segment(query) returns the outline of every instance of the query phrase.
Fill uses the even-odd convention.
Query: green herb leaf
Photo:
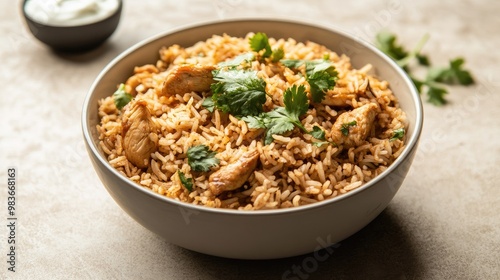
[[[420,65],[428,67],[431,65],[428,57],[419,53],[429,36],[425,34],[417,45],[411,52],[407,52],[402,46],[396,43],[396,36],[388,32],[380,32],[376,37],[376,43],[377,47],[396,61],[410,76],[420,95],[426,88],[428,97],[427,101],[435,105],[439,106],[446,103],[445,95],[447,94],[446,88],[440,87],[438,83],[451,84],[470,85],[474,83],[474,79],[469,71],[462,69],[465,62],[463,58],[458,58],[451,60],[448,67],[435,67],[429,68],[425,80],[417,79],[411,75],[408,66],[411,61],[416,59]]]
[[[215,108],[215,104],[211,97],[207,97],[207,99],[206,97],[202,103],[202,107],[203,105],[209,112],[213,112]]]
[[[325,136],[325,132],[318,126],[314,126],[312,131],[309,132],[313,137],[319,140],[326,140]]]
[[[267,129],[265,137],[265,145],[272,143],[273,139],[272,135],[278,134],[282,134],[289,131],[293,130],[297,123],[291,114],[288,113],[286,109],[282,107],[278,107],[272,111],[267,113],[267,115],[269,118],[269,124],[267,125]]]
[[[270,122],[271,121],[269,117],[266,113],[263,113],[257,116],[246,116],[241,118],[242,120],[246,122],[249,128],[253,128],[255,129],[262,128],[266,128],[269,126]]]
[[[427,55],[417,54],[416,57],[420,65],[425,66],[430,66],[431,64],[429,59]]]
[[[279,61],[285,66],[291,69],[296,69],[300,67],[302,65],[304,65],[305,61],[306,60],[292,59],[283,59]]]
[[[193,183],[193,179],[191,178],[187,178],[183,172],[179,170],[177,172],[182,185],[190,192],[192,192]]]
[[[120,110],[126,105],[133,99],[133,96],[125,91],[125,86],[122,82],[122,84],[120,84],[117,90],[113,93],[113,97],[114,101],[116,107]]]
[[[277,48],[273,50],[271,49],[271,45],[269,44],[269,40],[266,34],[264,33],[258,32],[253,36],[249,38],[250,48],[254,51],[258,53],[263,50],[265,50],[264,51],[261,56],[263,58],[271,58],[272,63],[273,62],[277,62],[284,57],[284,50],[281,48]]]
[[[289,114],[294,120],[298,120],[300,116],[306,113],[309,107],[307,95],[305,92],[305,88],[303,85],[297,86],[295,85],[286,89],[283,95],[283,101],[286,110]]]
[[[259,51],[264,50],[264,52],[262,55],[263,58],[270,57],[272,54],[272,50],[268,40],[267,34],[259,32],[250,37],[249,40],[250,46],[252,50],[256,52],[261,52]]]
[[[273,62],[277,62],[281,60],[284,56],[284,52],[283,48],[276,48],[278,49],[274,49],[271,56],[271,61]]]
[[[187,153],[188,163],[193,171],[206,172],[210,170],[210,168],[215,166],[219,164],[219,159],[215,157],[216,152],[210,150],[208,146],[204,145],[198,145],[188,148]]]
[[[244,62],[248,63],[254,60],[254,54],[250,52],[249,52],[237,56],[230,60],[218,63],[218,65],[220,68],[227,67],[236,67],[240,65]]]
[[[446,101],[444,97],[447,93],[447,90],[443,88],[432,85],[430,86],[429,86],[427,91],[428,101],[429,102],[435,105],[440,106],[446,104]]]
[[[214,80],[218,82],[211,85],[213,104],[214,102],[214,107],[231,114],[237,116],[257,115],[262,112],[262,107],[266,100],[266,95],[265,88],[266,84],[264,80],[258,77],[256,71],[249,71],[230,68],[232,69],[224,69],[213,71]],[[209,102],[205,103],[210,106]]]
[[[346,123],[342,124],[340,130],[341,131],[343,135],[347,136],[349,133],[349,128],[358,124],[357,123],[354,119],[353,121]]]
[[[404,137],[405,133],[405,132],[404,128],[401,128],[393,130],[393,134],[391,138],[390,137],[390,141],[393,141],[398,139],[402,139]]]
[[[280,62],[287,67],[292,69],[296,69],[305,64],[306,79],[310,86],[312,100],[317,103],[321,102],[325,97],[327,91],[334,88],[338,77],[337,78],[338,73],[336,71],[334,66],[329,61],[323,60],[313,60],[311,61],[305,60],[287,59],[285,60],[281,60]]]
[[[250,128],[266,128],[265,141],[263,142],[267,145],[273,141],[273,135],[280,134],[293,130],[295,126],[298,127],[305,132],[309,133],[305,128],[300,121],[300,116],[306,113],[309,105],[304,85],[299,86],[295,85],[286,89],[283,95],[283,102],[286,107],[278,107],[269,112],[263,113],[257,116],[246,116],[241,119],[247,122]]]
[[[473,79],[471,74],[467,71],[462,69],[462,67],[465,62],[463,58],[455,58],[457,59],[451,60],[448,68],[431,68],[428,73],[427,79],[431,81],[440,82],[448,84],[454,84],[469,85],[474,83],[474,79]]]
[[[376,46],[383,52],[395,60],[400,60],[404,58],[408,55],[408,53],[403,47],[403,46],[397,44],[396,41],[396,35],[391,33],[387,31],[382,31],[376,35]]]

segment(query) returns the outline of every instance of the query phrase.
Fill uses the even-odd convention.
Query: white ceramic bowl
[[[146,228],[165,238],[169,242],[194,251],[222,257],[246,259],[266,259],[288,257],[312,252],[345,239],[365,226],[384,210],[399,189],[412,162],[420,135],[423,121],[422,104],[414,86],[405,73],[390,59],[371,45],[345,33],[329,27],[293,20],[283,20],[258,18],[208,22],[175,29],[141,42],[115,58],[98,76],[85,99],[82,115],[83,132],[88,152],[97,173],[111,196],[129,215]],[[353,66],[359,68],[370,62],[375,68],[376,75],[389,82],[408,118],[407,145],[398,159],[383,173],[368,183],[357,189],[338,197],[302,207],[276,210],[246,211],[215,209],[187,204],[162,196],[132,182],[112,168],[99,148],[96,127],[98,123],[98,100],[113,93],[117,85],[125,80],[132,72],[134,66],[157,62],[160,47],[175,44],[188,47],[199,41],[205,40],[213,35],[226,33],[235,36],[243,36],[249,32],[265,32],[269,37],[282,38],[292,37],[298,41],[310,40],[325,45],[334,51],[350,55]]]

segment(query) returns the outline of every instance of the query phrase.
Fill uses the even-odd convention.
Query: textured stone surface
[[[500,173],[496,170],[500,163],[500,110],[499,53],[500,1],[377,1],[265,1],[261,0],[165,1],[125,1],[123,18],[117,31],[106,44],[94,51],[79,55],[58,55],[37,42],[27,31],[20,16],[19,1],[0,1],[0,28],[2,36],[0,47],[0,78],[3,88],[0,97],[0,185],[5,187],[7,166],[18,167],[18,192],[17,273],[6,272],[6,227],[1,228],[0,278],[17,279],[283,279],[373,279],[500,279]],[[404,185],[386,210],[368,226],[339,245],[326,260],[318,261],[310,255],[271,261],[246,261],[222,259],[191,252],[167,243],[137,224],[117,206],[101,185],[86,154],[81,134],[80,115],[84,96],[98,73],[111,59],[136,42],[173,27],[204,20],[260,15],[289,16],[312,20],[339,27],[369,41],[383,28],[395,31],[404,45],[413,46],[424,33],[432,36],[424,49],[435,64],[444,65],[450,57],[464,56],[477,81],[474,87],[450,87],[449,104],[439,108],[425,103],[425,125],[417,156]],[[6,191],[2,186],[0,219],[6,221]]]

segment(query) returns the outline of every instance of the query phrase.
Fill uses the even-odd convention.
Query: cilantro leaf
[[[258,32],[253,36],[249,38],[250,48],[254,51],[258,53],[263,50],[265,50],[264,51],[261,56],[263,58],[271,58],[272,63],[273,62],[277,62],[284,57],[284,50],[281,48],[277,48],[273,50],[271,48],[268,37],[265,33]]]
[[[257,116],[246,116],[241,119],[246,122],[248,125],[248,127],[256,129],[259,128],[266,128],[269,126],[270,120],[269,116],[265,113],[263,113]]]
[[[462,69],[462,67],[465,62],[463,58],[457,58],[450,61],[448,68],[430,68],[427,78],[432,81],[440,82],[448,84],[454,84],[469,85],[474,83],[474,79],[473,79],[471,74],[467,71]]]
[[[408,55],[408,53],[402,46],[397,44],[396,41],[396,35],[393,34],[387,31],[381,31],[383,32],[379,32],[376,36],[376,46],[383,52],[395,60],[400,60],[404,58]]]
[[[306,80],[310,84],[311,96],[313,101],[318,103],[322,101],[325,97],[326,91],[333,89],[336,83],[338,74],[335,69],[335,68],[329,61],[325,60],[309,60],[284,59],[280,61],[280,62],[287,67],[292,69],[296,69],[305,64]]]
[[[252,50],[256,52],[261,52],[259,51],[264,50],[264,52],[261,56],[265,58],[271,56],[272,52],[271,46],[270,46],[267,35],[264,33],[259,32],[250,37],[249,40],[250,46]]]
[[[238,70],[238,69],[231,68],[229,69],[214,70],[213,77],[216,82],[211,85],[213,104],[214,102],[214,107],[236,116],[257,115],[262,112],[262,105],[266,102],[265,81],[257,76],[257,72],[255,71]],[[210,102],[204,102],[208,107],[206,108],[210,108]]]
[[[177,172],[182,185],[190,192],[192,192],[193,183],[193,179],[191,178],[187,178],[184,173],[180,170],[177,171],[179,172]]]
[[[210,150],[208,146],[204,145],[196,145],[198,146],[193,146],[188,149],[187,152],[188,163],[193,171],[197,171],[206,172],[210,170],[210,168],[215,166],[219,164],[219,159],[215,157],[216,152]]]
[[[430,66],[431,64],[429,59],[427,55],[419,54],[417,54],[416,57],[420,65],[425,66]]]
[[[202,107],[203,105],[209,112],[213,112],[215,108],[215,104],[212,98],[211,97],[207,97],[207,99],[206,97],[202,103]]]
[[[277,62],[281,60],[284,56],[284,49],[282,48],[276,48],[278,49],[274,49],[271,56],[271,61],[273,62]]]
[[[294,120],[298,120],[300,116],[306,113],[309,107],[307,95],[305,92],[305,88],[303,85],[297,86],[295,85],[286,89],[283,95],[283,101],[286,110],[289,114]]]
[[[227,67],[236,67],[240,65],[244,62],[252,62],[250,61],[254,60],[254,54],[250,52],[246,53],[244,53],[233,58],[233,59],[226,61],[225,61],[218,63],[218,65],[220,68]]]
[[[429,67],[430,62],[427,56],[419,53],[429,36],[427,34],[421,39],[417,45],[411,52],[407,52],[404,48],[396,43],[396,36],[388,32],[380,32],[376,37],[376,44],[378,48],[395,60],[400,67],[408,73],[420,95],[426,89],[427,101],[437,106],[443,105],[447,102],[445,96],[448,92],[446,88],[440,86],[440,84],[450,84],[471,85],[475,82],[470,72],[462,68],[466,60],[461,57],[450,60],[449,67],[430,67],[428,70],[425,80],[421,80],[411,76],[408,65],[415,58],[421,66]]]
[[[326,140],[325,136],[325,132],[318,126],[314,126],[312,131],[309,132],[313,137],[319,140]]]
[[[125,86],[122,82],[122,84],[120,84],[118,88],[113,94],[114,103],[116,107],[120,110],[126,105],[133,99],[133,96],[125,91]]]
[[[300,120],[300,116],[306,113],[309,105],[304,85],[299,86],[295,85],[286,89],[283,95],[283,102],[286,107],[278,107],[269,112],[262,113],[256,116],[246,116],[241,119],[247,122],[250,128],[266,128],[265,141],[263,142],[267,145],[273,141],[272,135],[277,134],[282,134],[292,130],[296,127],[298,127],[305,132],[309,133],[302,124]]]
[[[349,133],[349,128],[358,124],[357,123],[354,119],[353,121],[346,123],[342,124],[340,130],[344,136],[347,136]]]
[[[393,130],[393,134],[391,138],[390,137],[390,141],[393,141],[398,139],[402,139],[404,137],[405,133],[405,132],[404,128],[401,128]]]
[[[443,88],[436,86],[432,85],[427,89],[428,102],[438,106],[443,105],[447,102],[444,97],[447,93],[447,90]]]
[[[267,132],[266,130],[265,140],[264,144],[266,145],[270,144],[273,140],[272,135],[277,134],[282,134],[289,131],[293,130],[298,121],[302,127],[300,121],[294,119],[290,113],[283,107],[279,107],[266,114],[270,120],[267,126]]]
[[[336,83],[338,73],[336,71],[333,65],[326,61],[316,63],[310,62],[306,62],[306,68],[307,80],[310,85],[311,91],[312,100],[318,103],[322,101],[325,97],[326,93],[329,89],[333,89]]]
[[[283,59],[279,61],[285,66],[291,69],[296,69],[298,68],[305,63],[305,60],[293,59]]]

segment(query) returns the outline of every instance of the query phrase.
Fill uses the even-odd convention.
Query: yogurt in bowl
[[[120,5],[120,0],[34,0],[28,0],[24,7],[26,15],[41,24],[56,26],[74,26],[90,24],[100,21],[110,16],[117,11]]]
[[[22,6],[22,13],[28,28],[35,38],[57,51],[87,51],[100,45],[112,35],[116,29],[120,20],[122,7],[122,0],[24,0]]]

